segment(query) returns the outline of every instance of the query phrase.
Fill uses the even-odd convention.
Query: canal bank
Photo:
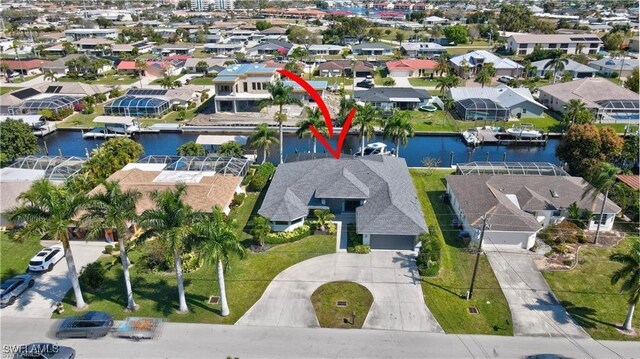
[[[422,166],[424,157],[439,160],[439,166],[446,167],[456,163],[476,161],[542,162],[561,163],[554,152],[560,141],[558,137],[550,138],[546,146],[506,146],[488,145],[471,148],[466,145],[457,133],[431,133],[417,135],[409,139],[408,144],[400,148],[400,156],[406,159],[408,165],[413,167]],[[99,146],[105,140],[97,139],[83,139],[81,130],[67,129],[59,129],[58,131],[38,140],[42,149],[41,154],[45,154],[44,147],[45,141],[49,154],[54,155],[61,153],[67,156],[84,156],[93,149]],[[146,155],[176,155],[176,148],[186,142],[196,140],[199,134],[206,133],[201,131],[142,133],[133,138],[142,145]],[[310,137],[300,138],[286,130],[284,144],[284,156],[312,151],[313,142]],[[360,139],[355,135],[348,135],[343,146],[343,154],[351,155],[357,152],[360,145]],[[278,147],[276,146],[270,150],[267,160],[275,162],[279,159]],[[378,134],[366,142],[384,142],[392,148],[392,141],[382,141],[382,135]],[[230,134],[246,134],[246,131],[235,131],[227,128],[223,133]],[[318,143],[318,152],[323,153],[327,151]],[[328,141],[335,146],[335,138]]]

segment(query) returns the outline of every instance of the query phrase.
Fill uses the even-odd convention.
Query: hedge
[[[441,244],[436,237],[429,233],[423,232],[417,239],[422,242],[421,248],[416,260],[416,264],[419,272],[422,276],[435,276],[439,273],[441,258]]]
[[[270,233],[265,237],[264,243],[271,244],[281,244],[294,242],[311,235],[312,233],[311,228],[307,225],[303,225],[297,228],[292,231],[284,232]]]
[[[262,191],[268,182],[271,177],[275,172],[275,166],[272,164],[267,162],[257,167],[249,182],[248,186],[248,190],[254,192],[258,192]]]

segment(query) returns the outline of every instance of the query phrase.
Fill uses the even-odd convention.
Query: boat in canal
[[[102,127],[97,127],[83,134],[83,138],[104,138],[123,137],[127,137],[132,134],[140,132],[140,126],[134,117],[124,116],[125,117],[115,116],[97,116],[93,121],[93,123],[102,124]]]
[[[515,125],[510,128],[506,129],[506,133],[517,138],[526,139],[536,139],[542,137],[542,132],[535,129],[532,124],[522,124],[518,126]]]

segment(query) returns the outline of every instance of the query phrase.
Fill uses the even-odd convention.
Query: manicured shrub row
[[[267,162],[257,167],[254,173],[251,177],[248,183],[248,190],[254,192],[260,192],[266,185],[271,177],[275,172],[275,166],[272,164]]]
[[[246,194],[244,193],[235,193],[230,206],[232,209],[241,206],[244,201],[246,197]]]
[[[268,244],[278,244],[289,243],[297,241],[312,234],[311,227],[307,225],[303,225],[297,228],[292,231],[285,232],[269,233],[265,238],[264,242]]]
[[[439,273],[441,258],[441,244],[436,237],[429,233],[424,232],[418,238],[422,243],[416,262],[419,273],[423,276],[435,276]]]
[[[353,223],[349,223],[347,229],[347,252],[352,253],[366,254],[370,252],[370,246],[366,245],[363,245],[363,239],[362,235],[358,234],[356,231],[356,225]]]

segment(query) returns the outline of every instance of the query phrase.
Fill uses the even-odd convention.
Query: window
[[[549,44],[548,48],[551,49],[555,49],[557,46],[557,44]]]
[[[519,44],[519,48],[522,49],[526,49],[528,46],[528,44]]]
[[[602,215],[602,218],[600,222],[601,226],[602,225],[606,224],[608,217],[608,216],[606,213],[603,217]],[[600,217],[599,215],[598,218]]]
[[[256,83],[252,83],[252,90],[256,90],[257,88],[256,87]]]
[[[598,48],[599,44],[597,43],[591,43],[590,46],[590,48]]]
[[[289,222],[285,221],[274,221],[273,223],[276,225],[289,225]]]
[[[520,55],[525,55],[527,54],[527,50],[521,50],[517,53]]]
[[[552,217],[560,217],[561,215],[561,210],[556,210],[552,212]]]
[[[568,48],[569,44],[567,43],[562,43],[560,47],[564,49]]]
[[[244,82],[243,85],[244,92],[248,92],[248,83]]]

